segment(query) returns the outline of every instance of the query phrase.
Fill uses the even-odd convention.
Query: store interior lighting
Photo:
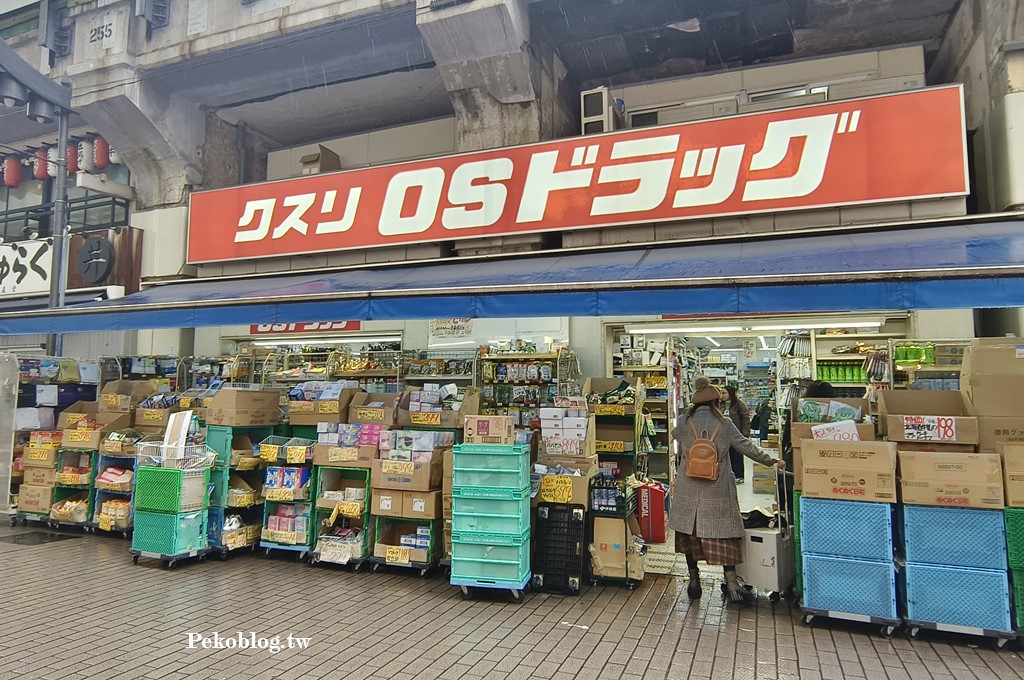
[[[254,341],[252,345],[259,346],[308,345],[358,344],[400,342],[402,337],[394,336],[380,337],[359,337],[337,338],[283,338],[276,340],[268,340]]]
[[[641,326],[628,328],[627,332],[630,334],[643,334],[676,333],[697,335],[718,334],[736,332],[742,332],[744,329],[740,326],[700,327],[676,326]]]
[[[759,338],[761,345],[761,349],[764,350],[768,350],[769,348],[765,336],[759,336]]]
[[[837,321],[829,323],[802,323],[798,321],[782,324],[760,325],[750,327],[752,331],[774,331],[797,330],[813,330],[837,328],[872,329],[876,329],[882,326],[883,322],[880,320],[872,321]]]
[[[706,336],[706,339],[710,342],[716,347],[720,348],[721,347],[721,343],[716,340],[712,337],[710,336]]]

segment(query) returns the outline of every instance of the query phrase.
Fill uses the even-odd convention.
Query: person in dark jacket
[[[676,474],[670,507],[669,526],[676,534],[676,551],[684,553],[689,571],[688,595],[692,600],[701,597],[698,562],[724,566],[727,596],[731,602],[744,603],[753,601],[753,595],[740,584],[735,569],[736,564],[742,563],[742,545],[745,532],[740,512],[735,483],[727,462],[731,446],[742,454],[764,465],[778,464],[784,470],[784,462],[775,460],[752,443],[718,408],[722,395],[705,376],[697,376],[694,381],[695,391],[691,398],[691,407],[679,418],[674,433],[682,459]],[[714,480],[690,477],[686,475],[687,457],[697,437],[713,440],[718,456],[719,475]]]
[[[749,439],[751,432],[751,419],[748,407],[738,396],[736,386],[726,386],[727,398],[725,405],[729,416],[733,423],[743,436]],[[730,448],[730,460],[733,473],[737,484],[742,484],[745,480],[745,466],[743,454],[734,448]]]

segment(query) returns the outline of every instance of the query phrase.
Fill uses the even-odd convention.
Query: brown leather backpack
[[[685,475],[690,478],[716,481],[719,476],[719,454],[715,441],[722,427],[721,422],[709,438],[706,430],[699,433],[691,419],[690,426],[695,438],[688,451],[685,468]]]

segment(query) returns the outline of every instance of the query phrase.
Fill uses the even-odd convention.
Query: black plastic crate
[[[586,507],[581,504],[562,504],[542,503],[538,505],[533,539],[533,555],[531,565],[533,576],[533,587],[538,591],[562,594],[579,594],[586,575],[586,566],[589,562],[586,535]]]

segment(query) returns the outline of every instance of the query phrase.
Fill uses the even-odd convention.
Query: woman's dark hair
[[[734,404],[739,401],[737,394],[737,388],[730,385],[725,387],[726,391],[728,392],[729,400],[730,404]]]
[[[833,398],[837,396],[836,390],[830,383],[823,381],[814,381],[806,388],[803,396],[809,398],[813,397],[822,398]]]

